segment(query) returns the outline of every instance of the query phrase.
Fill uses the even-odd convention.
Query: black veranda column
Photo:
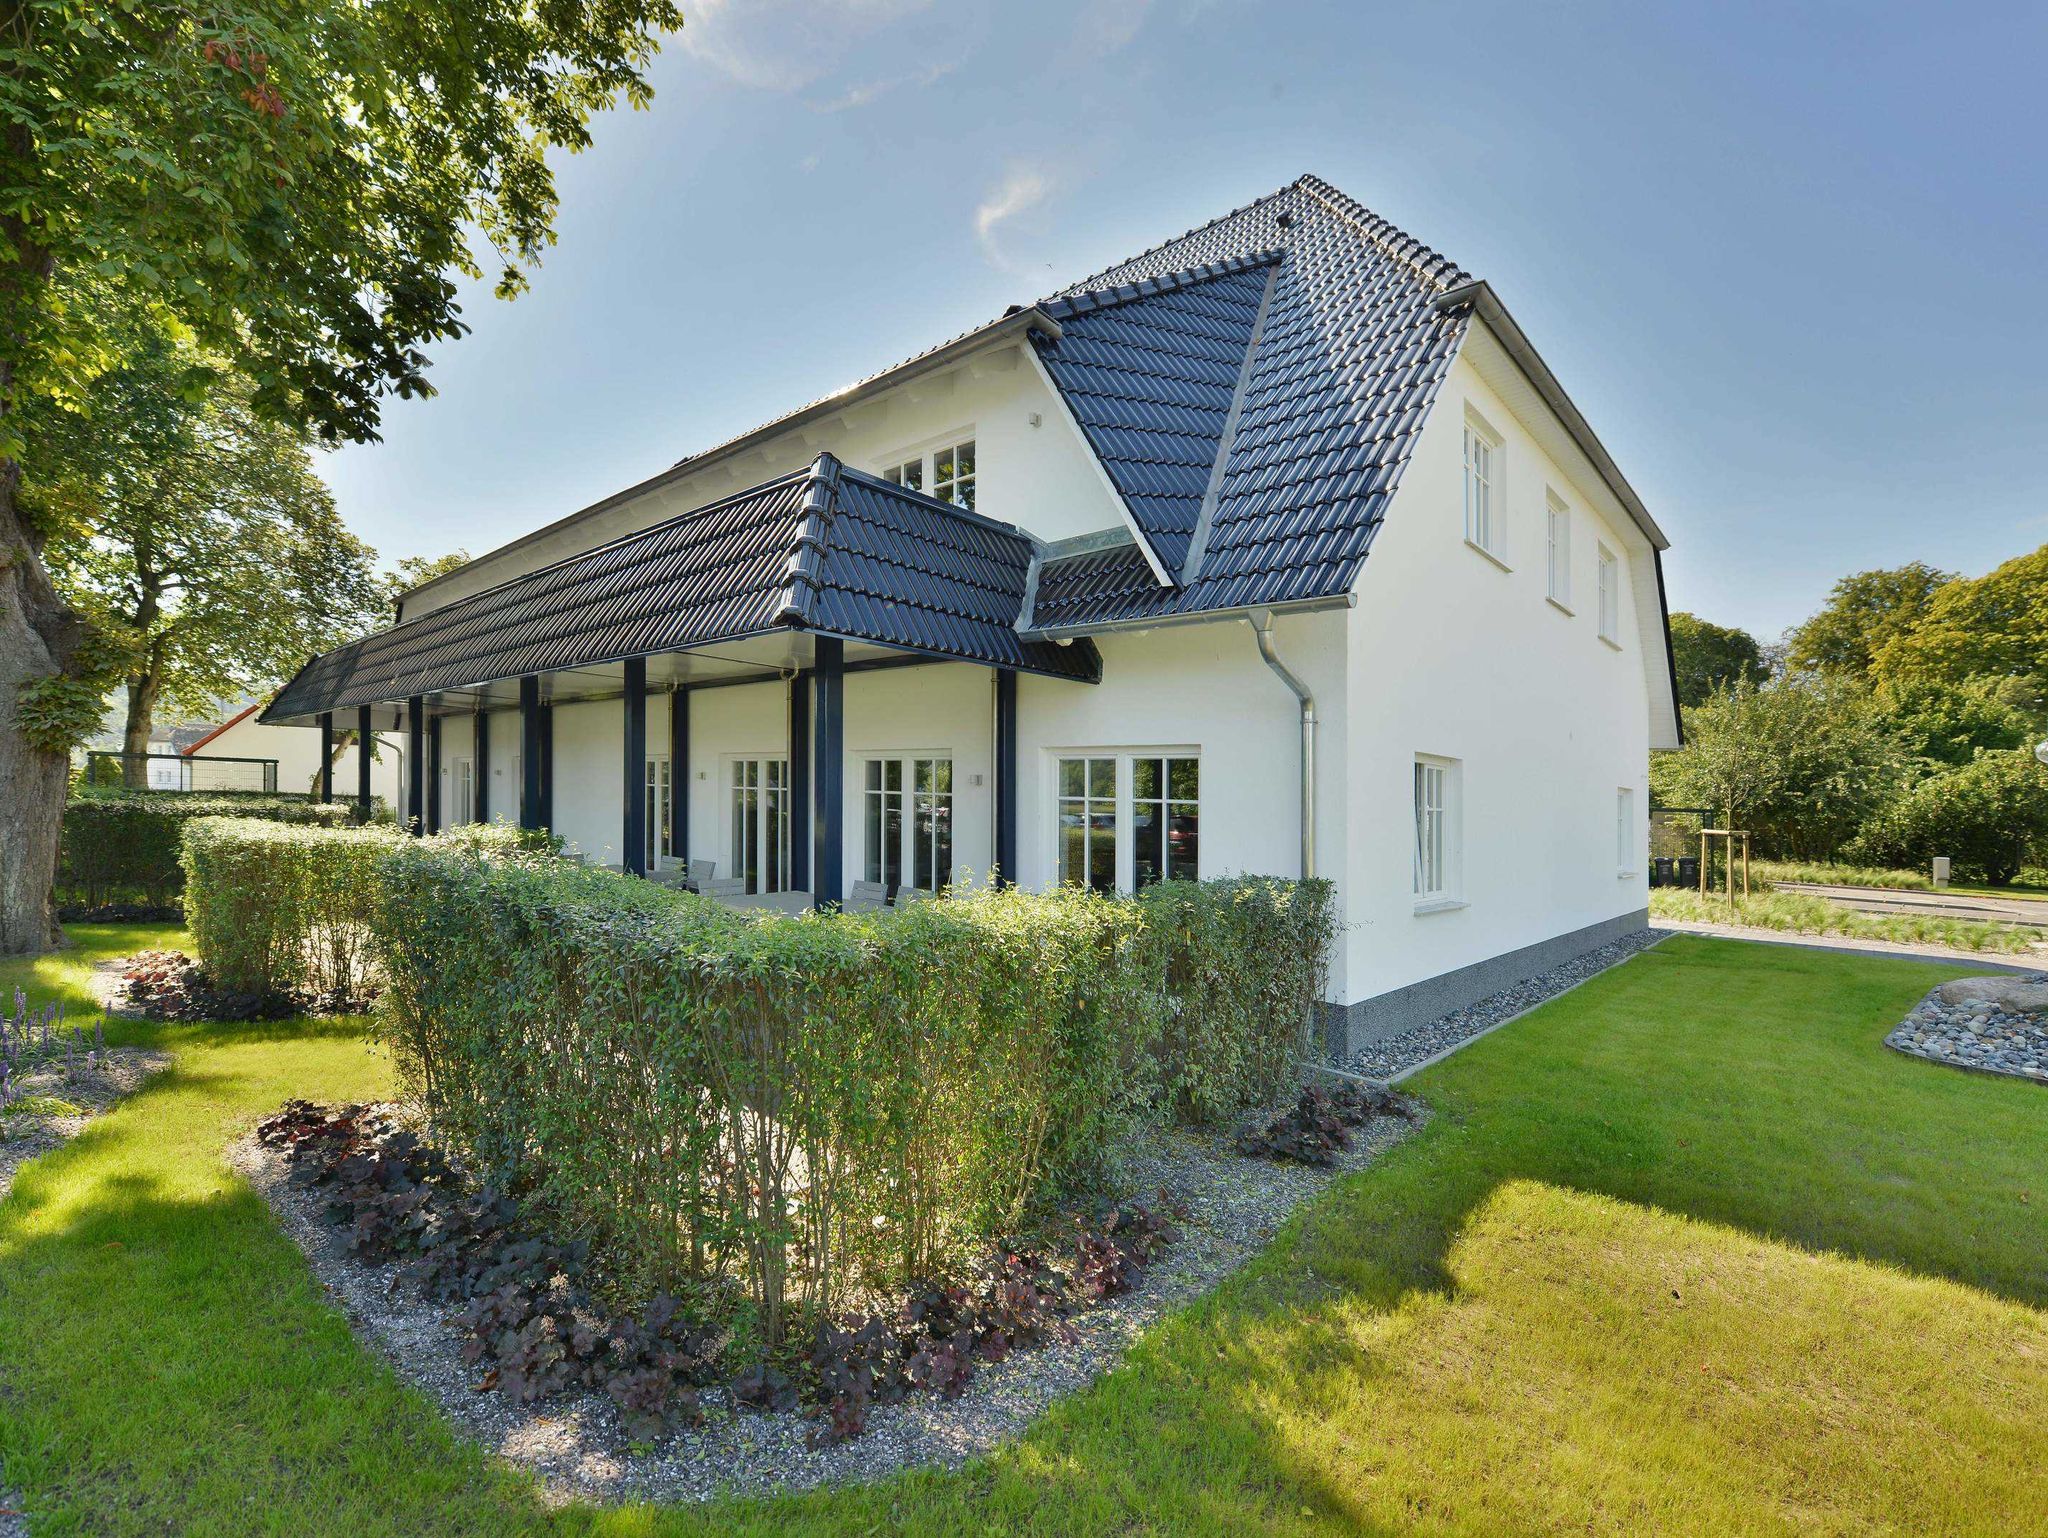
[[[994,765],[995,787],[995,841],[994,859],[1000,885],[1014,885],[1018,869],[1018,673],[1013,669],[997,669],[996,677]]]
[[[519,680],[519,704],[521,727],[521,761],[519,823],[522,828],[532,830],[544,826],[542,806],[542,756],[541,752],[539,678],[528,674]]]
[[[629,874],[646,875],[646,659],[629,657],[624,664],[625,681],[622,705],[624,722],[623,767],[624,796],[622,838],[624,847],[622,863]]]
[[[490,776],[490,713],[480,709],[474,716],[474,734],[472,754],[472,815],[477,823],[488,823],[490,819],[489,798]]]
[[[555,823],[553,799],[554,758],[553,703],[549,701],[541,704],[538,714],[538,727],[540,746],[539,807],[539,825],[551,829]]]
[[[359,821],[367,823],[372,811],[372,750],[375,739],[372,708],[368,705],[359,708],[357,730],[357,787],[356,802]]]
[[[426,806],[426,831],[433,834],[442,831],[442,801],[441,786],[443,755],[443,717],[436,716],[429,719],[427,727]]]
[[[789,758],[789,791],[790,885],[793,890],[807,890],[810,885],[811,857],[811,736],[812,676],[809,670],[799,670],[789,683],[787,739]]]
[[[837,907],[843,900],[843,642],[836,637],[819,636],[815,641],[813,689],[813,853],[812,886],[816,908]]]
[[[691,689],[684,685],[671,694],[670,733],[670,821],[673,852],[687,875],[689,855],[689,792]]]
[[[327,711],[320,714],[319,719],[321,760],[318,781],[319,800],[324,804],[330,804],[333,800],[334,781],[333,766],[335,730],[333,712]]]
[[[425,821],[425,707],[423,696],[411,696],[406,702],[406,819],[408,831],[417,837],[423,833]]]

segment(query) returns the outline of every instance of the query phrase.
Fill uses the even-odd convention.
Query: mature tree
[[[1675,678],[1680,704],[1687,707],[1701,705],[1717,686],[1731,686],[1741,681],[1760,686],[1771,674],[1759,642],[1744,630],[1716,625],[1685,611],[1676,611],[1669,616]]]
[[[1919,623],[1874,649],[1874,672],[1885,683],[1922,682],[1957,687],[1969,678],[1990,676],[2025,680],[2036,692],[2048,693],[2048,545],[2006,562],[1980,578],[1954,580],[1934,592]]]
[[[1926,613],[1936,590],[1954,578],[1918,560],[1898,568],[1857,573],[1836,582],[1824,607],[1790,634],[1787,660],[1792,669],[1834,672],[1861,680],[1868,678],[1876,654],[1893,639],[1915,628]]]
[[[1834,674],[1792,674],[1759,688],[1746,682],[1715,690],[1704,704],[1685,713],[1685,748],[1660,757],[1655,774],[1657,798],[1666,804],[1705,807],[1733,816],[1733,826],[1751,831],[1761,854],[1805,860],[1829,860],[1877,808],[1902,791],[1911,776],[1911,761],[1867,689]]]
[[[1858,857],[1879,863],[1924,868],[1936,855],[1952,858],[1958,873],[1998,884],[2010,883],[2031,858],[2048,857],[2048,771],[2028,750],[1985,751],[1965,764],[1922,779],[1907,795],[1876,813],[1852,846]]]
[[[1971,762],[1980,752],[2030,747],[2048,725],[2040,692],[2028,678],[1979,675],[1953,684],[1920,679],[1881,683],[1876,695],[1901,739],[1912,752],[1934,762],[1957,766]]]
[[[438,557],[411,556],[400,559],[384,576],[382,583],[385,615],[395,613],[398,602],[409,592],[468,563],[470,558],[466,551],[458,549]]]
[[[114,640],[58,595],[41,558],[48,531],[25,519],[16,489],[46,472],[27,460],[20,406],[32,397],[71,407],[92,378],[118,363],[119,335],[86,295],[98,277],[124,286],[124,308],[154,306],[235,357],[255,382],[253,405],[340,439],[373,437],[383,396],[425,393],[426,347],[461,334],[454,275],[482,273],[469,244],[474,231],[497,251],[500,294],[515,294],[550,237],[556,199],[545,151],[587,145],[589,116],[623,97],[640,106],[651,96],[642,76],[660,32],[682,23],[677,0],[293,0],[227,0],[203,9],[169,0],[15,0],[0,10],[0,807],[0,953],[41,948],[59,940],[49,902],[70,746],[96,722]]]
[[[57,473],[54,483],[25,479],[20,501],[51,534],[45,557],[64,596],[97,623],[115,626],[129,636],[123,747],[129,784],[146,784],[143,761],[159,705],[196,717],[289,674],[309,655],[375,623],[379,594],[369,551],[344,526],[296,428],[256,412],[248,379],[163,327],[152,327],[124,351],[124,362],[92,381],[79,412],[31,401],[24,415],[31,463]]]

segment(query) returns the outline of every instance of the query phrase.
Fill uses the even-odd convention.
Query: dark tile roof
[[[1041,566],[1028,624],[1031,628],[1054,629],[1174,614],[1180,597],[1178,589],[1161,584],[1137,544],[1127,542],[1078,554],[1049,556]]]
[[[267,708],[263,719],[275,720],[744,638],[780,629],[809,629],[908,650],[1075,679],[1098,679],[1101,660],[1093,647],[1028,641],[1016,629],[1034,546],[1020,531],[844,467],[827,454],[806,470],[765,483],[351,643],[308,663]]]
[[[1178,575],[1185,563],[1276,255],[1267,253],[1114,289],[1068,296],[1040,307],[1062,327],[1057,340],[1039,332],[1034,339],[1042,361],[1167,573]]]
[[[1312,176],[1065,290],[1048,308],[1131,287],[1135,296],[1111,312],[1126,319],[1179,295],[1214,290],[1223,279],[1200,280],[1201,272],[1236,263],[1247,283],[1256,262],[1280,256],[1198,564],[1173,595],[1164,612],[1179,614],[1335,597],[1349,591],[1466,327],[1466,312],[1441,313],[1438,296],[1470,280],[1460,268]],[[1127,338],[1123,356],[1091,358],[1086,394],[1053,375],[1079,417],[1106,398],[1143,403],[1158,393],[1150,358]],[[1187,477],[1176,482],[1171,527],[1148,527],[1161,513],[1155,506],[1132,515],[1171,574],[1186,521]],[[1156,616],[1164,599],[1128,587],[1129,614],[1099,602],[1093,622]],[[1171,334],[1163,319],[1145,330],[1148,343]],[[1158,297],[1147,297],[1142,286],[1163,279]],[[1043,602],[1031,623],[1049,623]]]

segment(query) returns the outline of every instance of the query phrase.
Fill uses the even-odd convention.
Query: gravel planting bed
[[[625,1448],[614,1406],[590,1393],[522,1407],[500,1393],[475,1391],[477,1369],[463,1362],[443,1308],[394,1289],[398,1264],[370,1268],[350,1258],[337,1231],[317,1221],[323,1197],[288,1185],[286,1157],[248,1137],[229,1150],[229,1161],[267,1200],[359,1337],[388,1360],[404,1379],[433,1398],[464,1435],[539,1476],[550,1499],[689,1501],[877,1480],[914,1467],[952,1467],[1012,1440],[1057,1399],[1113,1368],[1131,1342],[1163,1313],[1213,1288],[1267,1243],[1295,1209],[1341,1173],[1365,1167],[1419,1123],[1385,1115],[1358,1129],[1332,1169],[1244,1157],[1221,1138],[1173,1132],[1153,1136],[1128,1165],[1127,1192],[1144,1200],[1163,1190],[1186,1210],[1179,1241],[1149,1267],[1135,1291],[1072,1316],[1074,1340],[1017,1352],[1001,1363],[979,1364],[965,1396],[949,1402],[925,1394],[870,1411],[866,1434],[839,1445],[811,1448],[806,1441],[819,1422],[813,1415],[737,1410],[722,1388],[704,1391],[705,1423],[647,1452]]]
[[[2007,975],[1960,979],[1933,988],[1886,1038],[1886,1045],[1901,1052],[1958,1067],[2048,1083],[2048,972],[2021,977]]]
[[[1466,1007],[1448,1013],[1364,1049],[1348,1066],[1354,1072],[1371,1079],[1390,1080],[1636,955],[1665,938],[1661,931],[1646,928],[1535,976]]]
[[[155,1049],[107,1048],[100,1063],[90,1068],[80,1066],[67,1070],[60,1061],[28,1073],[20,1080],[16,1104],[0,1110],[0,1200],[5,1198],[21,1165],[78,1134],[94,1116],[102,1113],[170,1064],[169,1054]],[[45,1097],[67,1103],[83,1114],[49,1114],[25,1107],[21,1102]]]

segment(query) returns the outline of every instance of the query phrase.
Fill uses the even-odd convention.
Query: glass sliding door
[[[729,769],[729,844],[732,874],[744,881],[743,891],[749,895],[787,890],[788,881],[789,792],[787,759],[733,759]]]

